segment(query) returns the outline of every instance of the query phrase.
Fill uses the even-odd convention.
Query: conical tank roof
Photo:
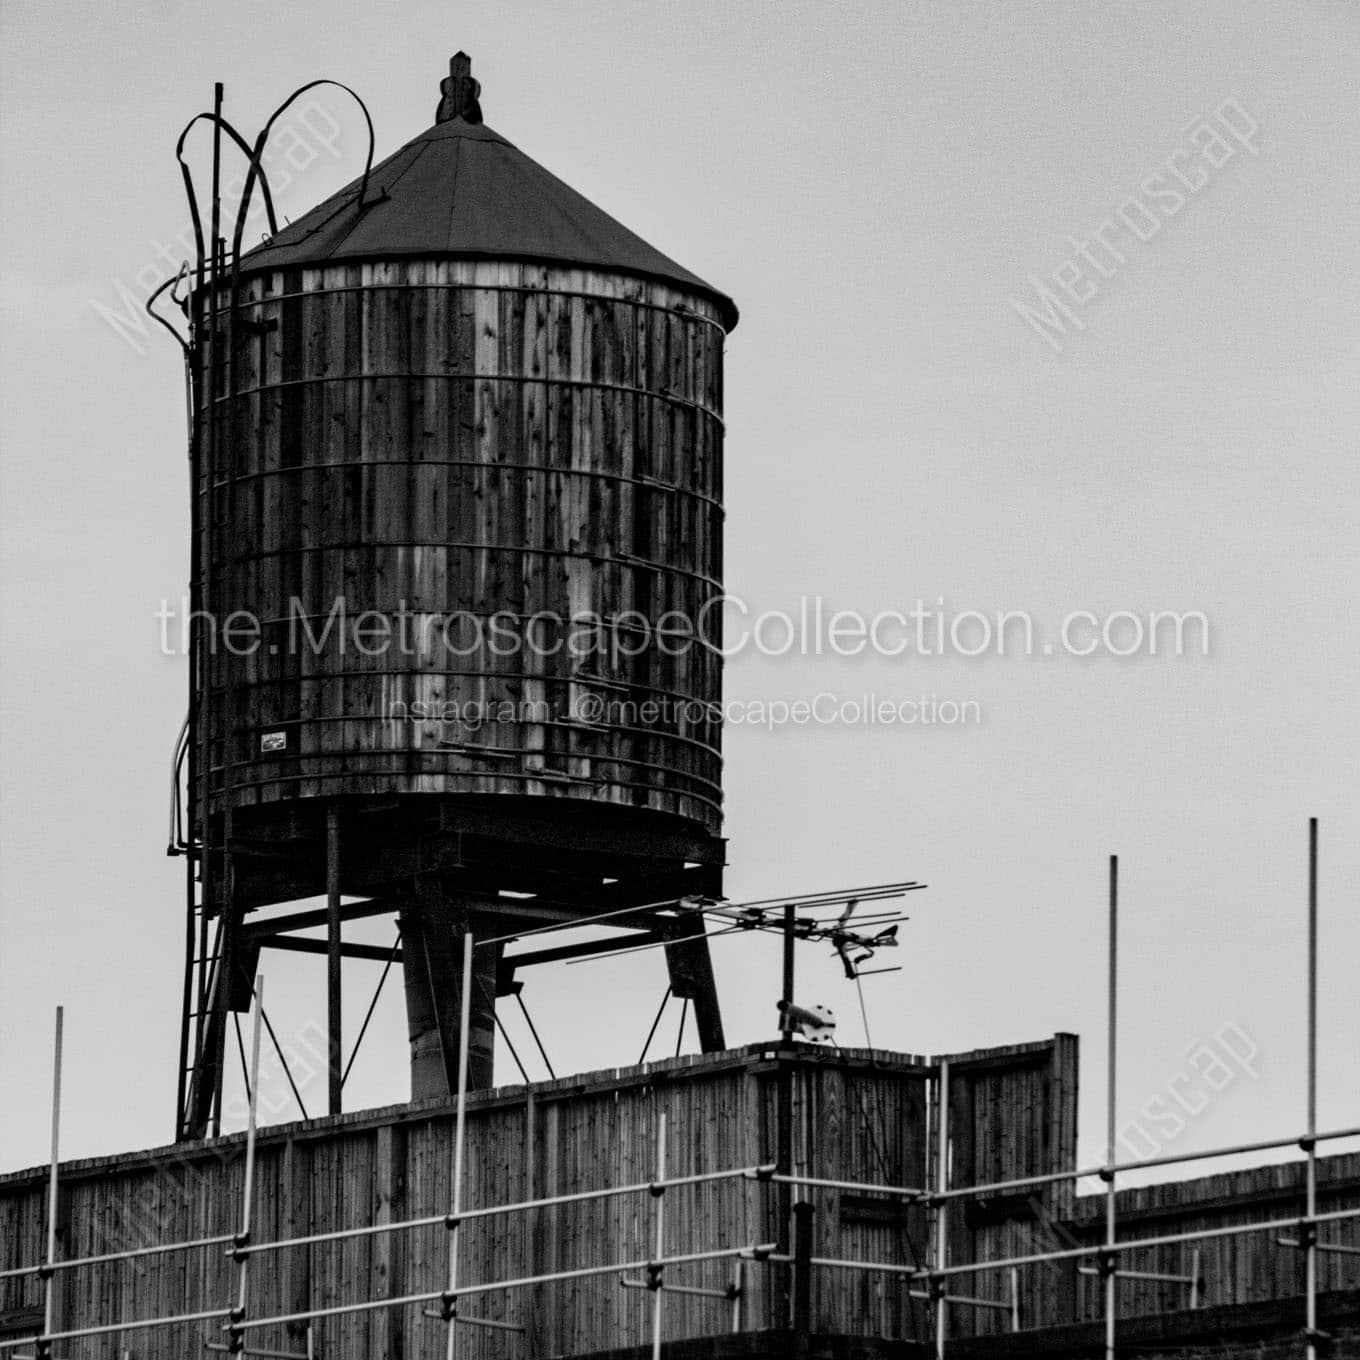
[[[620,273],[664,281],[713,299],[729,331],[737,322],[737,309],[731,299],[659,251],[482,123],[476,82],[470,78],[470,60],[461,52],[452,61],[436,123],[372,169],[363,207],[358,204],[361,182],[356,180],[242,257],[242,273],[352,261],[400,258],[520,260]]]

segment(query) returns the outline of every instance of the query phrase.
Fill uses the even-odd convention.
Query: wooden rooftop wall
[[[657,1115],[668,1115],[671,1176],[761,1164],[777,1157],[778,1064],[773,1044],[479,1094],[469,1104],[465,1208],[648,1181],[654,1174]],[[448,1211],[454,1118],[449,1103],[401,1107],[268,1129],[258,1139],[254,1241],[265,1241]],[[919,1056],[799,1047],[793,1060],[794,1164],[799,1173],[837,1180],[921,1186],[928,1177],[933,1066]],[[68,1258],[236,1231],[241,1207],[245,1140],[239,1136],[65,1166],[58,1218],[60,1256]],[[971,1144],[987,1174],[1025,1175],[1074,1165],[1076,1040],[1060,1035],[1051,1041],[961,1055],[953,1060],[952,1088],[978,1111]],[[442,1288],[447,1232],[438,1225],[254,1257],[248,1313],[258,1316]],[[468,1284],[651,1256],[654,1201],[643,1193],[465,1223],[462,1280]],[[467,1299],[464,1310],[526,1327],[525,1336],[465,1326],[460,1354],[483,1360],[515,1356],[580,1354],[647,1341],[651,1296],[607,1276]],[[234,1295],[234,1269],[220,1246],[58,1274],[57,1328],[221,1307]],[[778,1188],[738,1179],[670,1190],[664,1197],[667,1253],[745,1246],[777,1237]],[[928,1226],[923,1208],[899,1212],[886,1197],[815,1191],[816,1254],[908,1264],[925,1258]],[[817,1280],[814,1324],[819,1331],[893,1335],[924,1334],[924,1309],[890,1279],[836,1270]],[[320,1356],[409,1357],[436,1343],[443,1329],[416,1305],[322,1321],[315,1336]],[[45,1174],[39,1169],[0,1178],[0,1270],[38,1261],[45,1241]],[[786,1270],[768,1263],[747,1266],[746,1328],[782,1326]],[[718,1334],[731,1326],[724,1301],[671,1296],[664,1304],[667,1339]],[[175,1360],[219,1335],[210,1323],[127,1336],[136,1360]],[[30,1335],[40,1320],[41,1283],[31,1278],[0,1283],[0,1335]],[[732,1276],[730,1262],[677,1268],[672,1282],[722,1288]],[[60,1346],[73,1360],[122,1354],[105,1338]],[[281,1327],[254,1334],[258,1346],[299,1351],[298,1337]],[[1001,1120],[1003,1108],[1025,1112],[1020,1123]]]
[[[671,1176],[771,1163],[778,1151],[778,1062],[774,1044],[482,1093],[469,1100],[466,1208],[651,1180],[658,1113],[668,1115]],[[259,1136],[254,1238],[258,1242],[442,1213],[450,1207],[453,1117],[444,1101],[269,1128]],[[826,1179],[907,1186],[932,1184],[934,1063],[920,1056],[800,1047],[792,1061],[795,1170]],[[239,1222],[245,1139],[233,1137],[65,1165],[57,1219],[60,1259],[235,1232]],[[1075,1167],[1077,1040],[1062,1034],[1051,1041],[962,1054],[951,1059],[951,1185],[1000,1180]],[[255,1257],[248,1307],[253,1316],[437,1290],[444,1285],[446,1230],[440,1225]],[[646,1192],[465,1224],[462,1280],[469,1284],[650,1257],[655,1205]],[[464,1327],[460,1354],[478,1359],[588,1354],[647,1342],[650,1295],[622,1288],[613,1274],[469,1298],[464,1311],[525,1327],[524,1335]],[[229,1306],[235,1271],[219,1246],[58,1274],[58,1328]],[[1297,1162],[1119,1192],[1121,1238],[1288,1217],[1302,1210],[1302,1164]],[[953,1203],[949,1212],[951,1261],[962,1262],[1098,1242],[1104,1201],[1061,1185]],[[813,1191],[815,1256],[904,1264],[927,1263],[931,1227],[926,1211],[870,1192]],[[742,1179],[666,1192],[667,1254],[765,1242],[777,1237],[778,1189]],[[828,1269],[814,1273],[812,1331],[824,1335],[921,1338],[928,1334],[927,1304],[910,1298],[903,1277]],[[1302,1262],[1269,1231],[1205,1242],[1201,1253],[1204,1307],[1299,1298]],[[441,1324],[409,1305],[318,1323],[318,1356],[409,1360],[440,1344]],[[1100,1317],[1099,1280],[1053,1263],[1020,1272],[1022,1325],[1028,1330]],[[0,1177],[0,1270],[40,1260],[46,1235],[45,1168]],[[59,1356],[177,1360],[221,1336],[210,1323],[60,1345]],[[745,1329],[761,1331],[784,1325],[787,1272],[775,1264],[748,1265]],[[663,1305],[667,1340],[717,1335],[731,1326],[724,1301],[671,1297]],[[41,1321],[42,1283],[32,1277],[0,1282],[0,1337],[31,1335]],[[1360,1205],[1360,1154],[1320,1160],[1321,1210]],[[1185,1310],[1189,1291],[1175,1283],[1121,1283],[1121,1317]],[[949,1335],[960,1338],[1006,1330],[1005,1314],[953,1306]],[[1152,1248],[1129,1262],[1134,1269],[1190,1273],[1191,1247]],[[728,1262],[677,1268],[671,1282],[722,1288],[732,1276]],[[1354,1257],[1320,1256],[1322,1291],[1354,1285]],[[982,1298],[1008,1298],[1009,1275],[991,1270],[954,1287]],[[278,1328],[254,1334],[258,1346],[300,1352],[300,1335]],[[1360,1220],[1323,1229],[1324,1240],[1360,1246]]]

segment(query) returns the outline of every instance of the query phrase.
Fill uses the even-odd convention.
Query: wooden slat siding
[[[755,1048],[479,1094],[470,1101],[465,1203],[473,1206],[651,1178],[658,1111],[668,1113],[672,1174],[754,1164],[774,1155],[773,1069]],[[450,1203],[453,1117],[448,1103],[312,1121],[262,1133],[257,1158],[256,1221],[260,1240],[445,1211]],[[810,1176],[917,1184],[926,1174],[926,1059],[851,1049],[840,1053],[801,1051],[795,1066],[796,1165]],[[238,1135],[212,1144],[70,1165],[63,1172],[70,1204],[68,1253],[235,1230],[240,1208],[243,1140]],[[282,1251],[258,1261],[252,1271],[251,1313],[441,1288],[446,1267],[446,1231],[440,1227]],[[468,1283],[651,1254],[652,1200],[643,1194],[465,1225],[462,1280]],[[647,1341],[647,1296],[620,1288],[612,1275],[600,1281],[555,1284],[524,1294],[493,1293],[469,1299],[466,1310],[530,1326],[534,1354],[570,1354]],[[213,1249],[153,1261],[143,1272],[113,1265],[76,1272],[66,1284],[62,1323],[228,1304],[234,1277],[222,1253]],[[667,1192],[668,1251],[743,1244],[772,1236],[771,1188],[742,1181]],[[833,1333],[904,1335],[924,1327],[924,1311],[907,1303],[900,1282],[827,1271],[817,1279],[815,1318]],[[321,1322],[316,1336],[322,1354],[411,1355],[438,1341],[441,1327],[412,1308]],[[897,1225],[855,1219],[843,1195],[814,1190],[818,1253],[909,1263],[912,1243]],[[0,1178],[0,1238],[8,1265],[36,1259],[42,1248],[43,1175],[33,1172]],[[1025,1088],[1036,1060],[1053,1062],[1053,1044],[957,1058],[959,1072]],[[668,1339],[722,1333],[728,1316],[719,1302],[667,1300]],[[780,1324],[780,1293],[770,1267],[748,1270],[748,1320],[753,1329]],[[520,1355],[515,1338],[468,1328],[459,1336],[464,1353],[479,1360]],[[176,1360],[203,1338],[171,1333],[138,1339],[137,1360]],[[729,1278],[728,1264],[685,1267],[676,1278],[720,1288]],[[41,1298],[32,1281],[4,1286],[9,1307]],[[919,1210],[910,1237],[922,1249]]]
[[[1299,1160],[1183,1182],[1173,1182],[1119,1191],[1117,1206],[1121,1235],[1147,1236],[1191,1230],[1200,1227],[1273,1220],[1302,1212],[1304,1190],[1303,1163]],[[1206,1305],[1242,1303],[1299,1296],[1305,1283],[1301,1253],[1275,1245],[1276,1232],[1263,1232],[1207,1241],[1200,1244]],[[1323,1212],[1360,1205],[1360,1153],[1319,1158],[1319,1205]],[[1130,1314],[1186,1306],[1187,1294],[1176,1285],[1132,1281],[1121,1285],[1121,1309]],[[1135,1268],[1189,1274],[1193,1246],[1172,1245],[1143,1252],[1129,1264]],[[1079,1196],[1070,1229],[1079,1241],[1096,1242],[1103,1227],[1103,1198],[1095,1195]],[[1318,1253],[1318,1288],[1322,1291],[1354,1287],[1354,1258],[1332,1253]],[[1360,1247],[1360,1220],[1324,1225],[1319,1234],[1325,1240]],[[1101,1299],[1089,1276],[1083,1278],[1083,1306],[1088,1317],[1100,1316]]]
[[[374,1132],[373,1223],[396,1223],[404,1213],[402,1161],[404,1132],[389,1125]],[[373,1286],[379,1296],[392,1297],[394,1284],[401,1278],[401,1253],[404,1245],[399,1234],[382,1234],[373,1238]],[[374,1313],[370,1331],[373,1360],[400,1360],[403,1347],[400,1310],[393,1309]]]
[[[1075,1081],[1076,1039],[1060,1035],[1052,1043],[1017,1045],[952,1056],[950,1062],[951,1186],[1007,1180],[1075,1166]],[[1059,1215],[1061,1189],[1041,1188],[1013,1196],[1008,1209],[1002,1199],[989,1214],[982,1201],[963,1200],[949,1204],[950,1261],[958,1262],[1026,1253],[1051,1244],[1052,1228],[1044,1226]],[[1022,1275],[1022,1315],[1030,1320],[1070,1320],[1071,1303],[1060,1303],[1062,1280],[1045,1268]],[[951,1311],[951,1332],[960,1336],[994,1334],[1009,1327],[1007,1315],[995,1310],[959,1308]],[[969,1285],[981,1297],[1009,1299],[1011,1282],[1005,1271],[970,1276]]]
[[[222,445],[239,479],[218,498],[218,514],[203,536],[219,584],[214,601],[250,607],[274,622],[268,641],[287,642],[288,600],[305,599],[315,629],[340,594],[357,610],[425,597],[432,611],[641,608],[654,616],[672,607],[694,616],[720,575],[720,343],[711,306],[670,289],[576,271],[489,264],[415,262],[300,270],[250,281],[241,313],[278,329],[248,339],[235,373],[238,396],[225,407]],[[345,792],[540,792],[652,807],[716,826],[716,813],[695,796],[712,793],[720,771],[712,725],[596,733],[582,727],[492,726],[479,740],[520,750],[519,762],[473,761],[440,749],[422,732],[380,718],[387,698],[543,698],[567,708],[573,691],[568,667],[553,662],[521,679],[515,658],[489,659],[479,675],[460,676],[441,654],[380,664],[333,640],[321,656],[215,658],[212,698],[222,700],[229,666],[246,721],[234,725],[243,803]],[[717,657],[698,652],[620,660],[611,677],[633,685],[633,696],[719,697]],[[289,732],[289,748],[266,762],[258,749],[260,733],[277,727]],[[212,757],[220,767],[228,728],[219,702]],[[711,741],[709,752],[677,737]],[[486,545],[445,550],[440,542]],[[577,783],[536,776],[574,774]],[[659,570],[638,557],[674,563]]]
[[[294,1139],[288,1138],[283,1146],[272,1198],[277,1202],[280,1238],[305,1235],[312,1220],[309,1173],[306,1164],[307,1150]],[[278,1254],[276,1266],[266,1270],[266,1275],[278,1274],[280,1311],[292,1313],[304,1310],[310,1306],[311,1276],[311,1249],[307,1245],[286,1249]],[[296,1345],[305,1335],[305,1327],[293,1327],[289,1329],[289,1340]]]

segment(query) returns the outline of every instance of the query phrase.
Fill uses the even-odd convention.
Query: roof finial
[[[471,75],[471,57],[460,50],[450,61],[450,75],[439,85],[443,96],[437,111],[437,123],[459,118],[469,123],[478,124],[482,123],[482,114],[478,100],[481,86]]]

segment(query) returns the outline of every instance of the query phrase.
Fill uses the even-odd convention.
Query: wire
[[[865,1037],[866,1048],[873,1049],[863,988],[861,976],[856,971],[854,978],[857,989]]]
[[[489,1007],[496,1027],[506,1045],[525,1084],[530,1084],[530,1079],[514,1045],[496,1009],[494,998],[490,996],[484,980],[477,978],[477,987],[482,999]],[[470,1040],[470,1036],[460,1036],[460,1044],[467,1044]]]
[[[304,1119],[310,1118],[292,1074],[278,1041],[271,1023],[262,1005],[260,1009],[261,1018],[278,1057],[289,1085]]]
[[[689,1008],[689,998],[685,996],[682,1000],[682,1008],[676,1042],[675,1057],[680,1057],[683,1044],[685,1027]]]
[[[242,1067],[242,1073],[245,1086],[247,1103],[252,1101],[249,1068],[246,1058],[240,1025],[239,1012],[232,1012],[238,1051]]]
[[[525,1068],[505,1027],[499,1016],[496,1012],[493,1004],[493,1016],[498,1030],[506,1044],[521,1076],[526,1085],[530,1084],[530,1079]]]
[[[883,1146],[887,1141],[887,1133],[881,1109],[872,1119],[867,1109],[862,1095],[857,1086],[847,1083],[854,1097],[863,1126],[868,1134],[870,1145],[885,1185],[892,1185],[893,1178]],[[919,1270],[921,1266],[921,1257],[908,1225],[905,1210],[900,1219],[901,1230],[914,1267]],[[912,1298],[908,1287],[906,1294],[906,1308],[911,1330],[915,1331],[916,1301]],[[833,1041],[833,1045],[839,1053],[845,1050]],[[881,1144],[877,1133],[882,1133],[883,1139]]]
[[[683,896],[608,911],[477,941],[473,947],[512,942],[539,934],[578,927],[624,916],[669,908],[715,916],[729,921],[734,913],[746,910],[756,911],[764,918],[763,909],[772,906],[792,905],[813,908],[844,902],[853,898],[858,901],[884,900],[900,896],[907,891],[924,889],[928,886],[915,880],[841,892],[809,895],[803,898],[772,898],[746,902],[730,902],[724,899],[695,898],[696,906],[687,906]],[[781,930],[783,926],[776,922],[767,923],[763,920],[743,922],[743,928]],[[860,919],[874,920],[884,913]],[[840,918],[826,918],[827,923]]]
[[[641,904],[528,929],[512,934],[474,941],[474,948],[513,942],[535,935],[565,929],[570,929],[621,916],[674,907],[679,899],[673,898],[647,904]]]
[[[658,1027],[666,1006],[672,994],[672,987],[668,984],[660,1006],[648,1034],[637,1065],[641,1066],[645,1061],[647,1052]]]
[[[752,900],[740,905],[752,907],[795,905],[827,905],[833,902],[842,902],[852,897],[862,900],[870,900],[873,895],[881,896],[895,890],[912,890],[928,886],[915,880],[894,883],[874,885],[866,887],[846,890],[829,890],[819,893],[786,896]]]
[[[655,949],[682,945],[690,941],[711,940],[738,933],[745,933],[748,928],[740,925],[735,925],[698,935],[684,936],[625,947],[619,949],[567,961],[567,966],[573,966],[595,962],[605,958],[612,959],[625,955]]]
[[[373,123],[366,104],[354,90],[338,81],[322,78],[302,85],[286,98],[269,117],[256,139],[253,151],[249,153],[250,161],[238,208],[233,241],[233,284],[239,266],[241,243],[254,184],[258,177],[265,184],[262,161],[269,136],[277,119],[303,94],[322,85],[331,85],[344,91],[354,99],[364,116],[369,136],[369,142],[365,166],[355,205],[360,212],[368,205],[365,201],[373,164],[375,137]],[[277,234],[277,228],[271,211],[271,234]]]
[[[187,277],[189,273],[189,265],[186,259],[177,274],[167,279],[152,292],[145,301],[144,308],[148,315],[168,331],[187,355],[189,351],[189,344],[169,322],[155,310],[154,305],[166,288],[172,288]],[[172,291],[172,301],[174,296]]]
[[[352,1067],[382,991],[389,972],[394,962],[401,943],[401,936],[399,928],[396,940],[386,962],[363,1021],[349,1058],[341,1077],[341,1086],[342,1090]]]
[[[513,992],[531,1034],[548,1071],[550,1079],[556,1079],[556,1075],[545,1049],[523,999],[522,990]]]

